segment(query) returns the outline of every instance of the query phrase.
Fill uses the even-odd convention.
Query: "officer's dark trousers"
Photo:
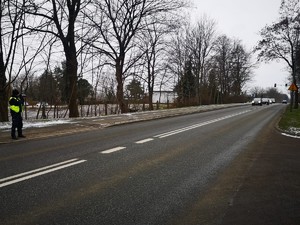
[[[15,131],[17,127],[18,136],[22,136],[22,126],[23,128],[22,116],[17,114],[18,115],[13,115],[12,117],[12,121],[11,136],[12,138],[16,137]]]

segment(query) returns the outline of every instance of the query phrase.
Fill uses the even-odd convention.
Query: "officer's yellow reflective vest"
[[[20,107],[19,106],[11,105],[10,104],[10,109],[15,112],[18,113],[20,112]],[[18,101],[19,101],[21,100],[15,97],[10,97],[9,101],[12,99],[14,99]]]

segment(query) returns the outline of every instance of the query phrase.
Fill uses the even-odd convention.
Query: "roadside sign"
[[[298,90],[297,86],[293,83],[292,83],[289,88],[288,90],[293,91],[297,91]]]

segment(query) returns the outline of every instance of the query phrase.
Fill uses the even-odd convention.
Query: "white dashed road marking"
[[[155,140],[152,138],[149,138],[135,142],[137,144],[141,144]]]
[[[101,154],[108,154],[118,151],[125,149],[127,148],[125,147],[117,147],[103,151],[101,151]]]
[[[86,160],[72,159],[66,161],[47,166],[43,167],[37,169],[22,173],[8,177],[0,179],[0,188],[16,183],[30,179],[36,177],[49,173],[69,167],[86,162]],[[164,138],[173,135],[186,131],[207,125],[236,116],[249,112],[251,110],[247,110],[242,112],[222,117],[208,121],[189,126],[164,133],[157,135],[152,138],[148,138],[134,142],[137,144],[141,144],[149,142],[154,140],[154,138]],[[126,147],[119,146],[114,148],[109,149],[99,152],[102,154],[108,154],[126,149]]]
[[[182,128],[164,133],[157,135],[153,138],[149,138],[134,142],[137,144],[141,144],[149,142],[154,140],[154,138],[159,138],[164,138],[173,135],[183,132],[193,129],[197,128],[210,124],[223,120],[237,116],[248,112],[252,110],[247,110],[239,113],[233,114],[215,119],[197,124]],[[125,147],[117,147],[103,151],[99,152],[102,154],[108,154],[119,151],[127,148]]]

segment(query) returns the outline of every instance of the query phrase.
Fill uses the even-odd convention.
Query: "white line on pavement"
[[[111,153],[125,149],[127,148],[125,147],[118,147],[114,148],[103,151],[99,152],[102,154],[107,154]]]
[[[38,172],[44,170],[49,169],[54,167],[59,166],[63,164],[71,163],[72,162],[77,160],[79,159],[72,159],[67,161],[66,161],[51,165],[37,169],[22,173],[12,176],[1,179],[0,178],[0,183],[5,181],[14,179],[20,177],[30,174]]]
[[[47,168],[47,167],[45,167],[35,170],[31,171],[21,174],[10,177],[10,179],[14,179],[11,177],[17,177],[24,176],[24,174],[28,174],[32,173],[34,174],[30,175],[16,179],[0,184],[0,188],[3,187],[16,183],[33,178],[39,176],[49,173],[66,168],[72,166],[85,162],[87,161],[85,160],[81,160],[65,164],[67,162],[73,161],[79,159],[73,159],[75,160],[71,160],[60,163],[49,166],[48,165],[48,168],[53,168],[48,170],[40,171]],[[56,165],[60,164],[62,166],[59,166],[54,168],[51,167],[58,166]],[[32,171],[39,171],[42,172],[35,173]],[[3,180],[8,179],[4,178],[6,179],[1,179]],[[63,166],[61,164],[64,164]]]
[[[210,124],[223,120],[236,116],[249,112],[251,110],[247,110],[239,113],[233,114],[215,119],[197,124],[182,128],[164,133],[154,136],[154,138],[163,138],[180,133],[186,131],[204,126]],[[114,148],[109,149],[99,152],[102,154],[108,154],[119,151],[127,148],[125,147],[116,147]],[[149,142],[155,140],[152,138],[148,138],[146,139],[140,140],[134,143],[138,144],[141,144]]]
[[[141,144],[155,140],[152,138],[149,138],[135,142],[137,144]]]
[[[180,133],[186,131],[197,128],[210,124],[223,120],[246,113],[250,111],[251,110],[248,110],[238,113],[222,117],[208,121],[193,125],[186,127],[171,131],[154,136],[156,138],[163,138]]]
[[[284,133],[281,133],[282,135],[293,138],[300,139],[300,136],[292,135]]]

